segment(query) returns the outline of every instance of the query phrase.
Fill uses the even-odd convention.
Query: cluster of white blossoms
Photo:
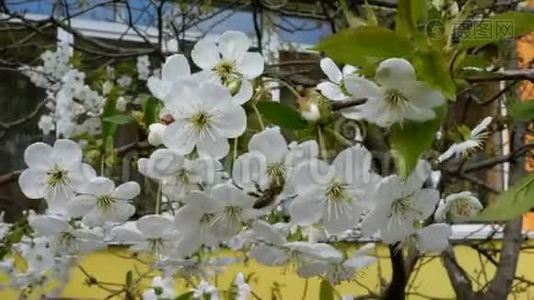
[[[422,159],[406,179],[395,175],[384,176],[376,172],[371,152],[359,144],[344,149],[331,161],[321,156],[318,143],[314,140],[288,143],[278,127],[268,127],[254,134],[248,142],[248,152],[230,154],[230,139],[234,144],[247,128],[247,114],[243,106],[254,94],[254,80],[262,74],[264,66],[262,55],[249,51],[250,41],[244,33],[227,31],[217,41],[201,40],[193,47],[192,60],[202,70],[193,74],[187,58],[180,54],[170,55],[162,66],[161,74],[148,77],[147,86],[153,95],[162,101],[161,114],[168,122],[150,125],[148,140],[156,149],[149,157],[138,159],[138,171],[159,183],[155,213],[143,216],[134,221],[127,221],[136,213],[132,200],[140,194],[140,187],[135,181],[116,184],[109,178],[98,176],[90,165],[83,163],[81,148],[74,141],[60,139],[52,146],[38,142],[27,148],[24,158],[28,168],[20,174],[19,183],[24,194],[31,199],[45,199],[48,209],[42,214],[29,213],[28,220],[33,232],[14,246],[30,266],[21,274],[8,264],[2,265],[15,273],[15,285],[25,287],[39,284],[66,273],[78,256],[103,247],[110,241],[131,245],[130,251],[150,257],[150,266],[163,272],[142,295],[146,299],[175,298],[172,277],[198,278],[199,282],[194,291],[194,297],[201,298],[206,294],[217,300],[219,291],[209,283],[222,266],[231,262],[211,259],[206,254],[223,246],[242,251],[262,264],[273,266],[292,265],[301,277],[321,276],[334,284],[353,278],[357,272],[375,262],[374,243],[362,245],[349,256],[328,242],[350,236],[358,227],[360,237],[400,246],[413,245],[422,253],[442,251],[448,246],[448,239],[452,233],[449,223],[469,219],[477,214],[481,206],[476,196],[468,192],[449,195],[440,201],[440,192],[431,185],[431,165]],[[321,66],[330,79],[316,88],[333,102],[354,98],[367,98],[366,104],[342,109],[344,117],[372,122],[384,127],[407,120],[424,121],[436,117],[432,109],[445,102],[441,93],[416,80],[414,68],[404,59],[392,58],[379,63],[374,82],[354,74],[356,67],[345,67],[342,73],[330,59],[323,59]],[[65,85],[57,96],[58,106],[61,97],[74,98],[84,90],[83,75],[69,69],[61,79]],[[238,299],[247,299],[251,289],[240,274],[235,281]],[[147,69],[147,58],[138,59],[138,68]],[[484,129],[478,128],[471,134],[475,137]]]

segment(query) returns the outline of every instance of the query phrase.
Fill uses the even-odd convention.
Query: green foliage
[[[509,220],[520,216],[534,207],[534,174],[526,177],[518,183],[499,195],[496,200],[482,211],[476,219],[482,221],[500,221]]]
[[[143,119],[144,123],[147,128],[151,124],[158,122],[159,116],[159,102],[156,98],[149,95],[145,95],[147,96],[143,99]]]
[[[194,299],[193,296],[194,292],[193,291],[189,291],[189,292],[184,293],[176,297],[175,300],[189,300]]]
[[[449,100],[456,100],[456,87],[449,71],[448,62],[448,58],[443,51],[441,51],[430,49],[425,49],[417,52],[413,59],[413,63],[420,78],[433,87],[440,90]]]
[[[529,32],[534,31],[534,14],[525,12],[509,11],[492,16],[483,20],[462,35],[460,42],[460,47],[467,48],[484,45],[490,43],[497,42],[508,38],[512,38]]]
[[[376,26],[361,26],[359,27],[346,29],[321,41],[316,47],[317,50],[323,51],[330,57],[338,62],[355,65],[364,68],[372,65],[382,60],[393,57],[408,57],[412,55],[414,49],[412,43],[409,39],[398,34],[388,29]]]
[[[418,30],[419,24],[426,19],[427,9],[427,1],[400,0],[399,0],[398,4],[396,20],[396,32],[401,35],[406,36],[412,36],[416,34]]]
[[[319,298],[317,299],[326,300],[334,300],[335,298],[335,292],[331,284],[326,280],[322,280],[320,285]]]
[[[529,100],[525,101],[516,101],[514,102],[508,107],[510,115],[514,120],[521,121],[530,121],[534,120],[534,100]]]
[[[429,149],[432,144],[436,133],[446,115],[448,106],[444,105],[435,109],[436,115],[434,119],[421,123],[410,121],[406,121],[401,124],[394,125],[391,129],[389,139],[392,155],[394,159],[398,175],[404,178],[408,176],[415,167],[419,158],[423,152]]]
[[[128,114],[114,114],[116,115],[109,116],[102,119],[105,122],[114,124],[118,125],[122,125],[131,123],[133,120],[132,116]]]
[[[308,126],[307,121],[303,119],[298,111],[294,108],[290,106],[277,102],[258,102],[256,105],[261,114],[270,122],[283,128],[288,129],[292,129],[297,130],[306,128]]]

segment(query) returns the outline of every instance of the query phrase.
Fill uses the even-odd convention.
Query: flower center
[[[352,210],[351,205],[353,199],[347,192],[346,185],[334,180],[328,186],[325,193],[327,216],[328,220],[336,219],[340,217],[340,215],[349,213],[350,214]]]
[[[108,195],[104,195],[106,196],[101,196],[97,198],[97,208],[98,206],[101,210],[105,211],[109,210],[112,205],[115,201],[115,199]]]
[[[60,233],[60,239],[61,243],[67,246],[70,246],[75,239],[75,237],[72,233],[68,232],[64,232]]]
[[[160,238],[155,238],[151,239],[148,239],[147,241],[151,250],[156,253],[159,253],[160,251],[163,247],[163,240]]]
[[[66,184],[68,171],[64,170],[60,168],[56,165],[51,170],[47,172],[48,178],[48,185],[54,187]]]
[[[468,217],[470,214],[472,208],[470,203],[468,199],[462,198],[461,199],[457,199],[453,204],[453,211],[455,211],[457,215],[464,217]]]
[[[396,199],[391,203],[390,212],[388,216],[391,220],[395,219],[399,224],[405,219],[407,215],[411,213],[415,213],[421,215],[421,212],[414,207],[411,201],[411,197],[412,197],[414,193],[407,196],[400,198]]]
[[[386,92],[386,101],[395,106],[403,107],[408,105],[409,104],[409,100],[403,93],[396,89],[388,89]]]
[[[270,180],[270,183],[272,184],[279,185],[277,186],[283,185],[285,180],[284,181],[285,168],[283,163],[279,162],[280,163],[273,163],[268,165],[267,168],[267,174]]]
[[[236,72],[236,66],[234,62],[228,61],[223,61],[216,66],[215,67],[215,71],[220,78],[223,83],[226,84]]]
[[[196,113],[192,116],[191,121],[193,125],[193,127],[199,131],[205,129],[209,126],[210,115],[205,112],[201,111]]]

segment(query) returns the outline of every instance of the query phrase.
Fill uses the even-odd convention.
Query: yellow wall
[[[283,268],[267,267],[258,264],[253,261],[249,261],[248,266],[242,263],[229,266],[224,273],[218,280],[218,285],[223,288],[228,288],[236,273],[242,272],[246,275],[254,273],[251,285],[256,294],[265,299],[271,299],[271,291],[275,283],[279,284],[283,299],[318,299],[320,281],[316,279],[309,280],[308,285],[307,296],[303,298],[305,280],[296,276],[291,269],[286,272]],[[107,251],[97,252],[83,259],[81,265],[90,273],[95,275],[100,281],[123,283],[126,272],[136,267],[141,273],[145,269],[142,264],[131,259],[122,258],[126,253],[123,248],[112,248]],[[454,299],[454,295],[447,277],[445,270],[441,264],[438,257],[428,257],[423,259],[421,270],[412,277],[413,285],[418,293],[426,296],[437,297],[441,299]],[[494,271],[490,263],[470,248],[465,246],[456,246],[455,251],[460,263],[473,277],[475,286],[481,287],[486,281],[486,277],[490,279]],[[85,284],[86,278],[80,270],[74,269],[70,280],[61,295],[68,298],[102,299],[110,294],[95,287],[89,287]],[[378,279],[379,267],[383,278],[389,279],[391,272],[388,257],[387,247],[378,247],[377,254],[382,258],[379,264],[375,264],[359,274],[356,280],[361,284],[375,290],[378,286]],[[525,250],[520,257],[518,275],[534,281],[534,254]],[[361,295],[367,291],[356,282],[348,282],[335,287],[340,295]],[[0,299],[18,299],[17,291],[9,290],[0,291]],[[522,291],[516,299],[534,299],[534,289]],[[408,299],[426,299],[416,295],[411,295]],[[180,288],[183,292],[188,289],[179,281]],[[221,256],[230,255],[230,252],[222,251]],[[484,276],[483,269],[487,269]]]

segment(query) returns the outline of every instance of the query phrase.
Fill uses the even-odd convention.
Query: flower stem
[[[304,288],[302,296],[302,298],[300,299],[305,300],[307,295],[308,290],[309,282],[308,278],[306,278],[304,284]]]
[[[162,199],[162,185],[163,184],[159,183],[158,184],[156,195],[156,201],[155,212],[156,214],[160,214],[160,210]]]
[[[329,129],[330,128],[325,128],[325,130],[332,134],[336,139],[337,140],[345,146],[350,147],[354,145],[354,144],[347,139],[345,137],[335,130]]]
[[[262,131],[266,128],[265,127],[261,114],[258,109],[255,103],[253,104],[252,105],[253,109],[256,115],[260,126]]]
[[[323,160],[327,160],[327,151],[325,143],[324,136],[322,130],[322,128],[319,124],[316,129],[317,131],[317,138],[319,146],[320,152],[320,156]]]
[[[233,141],[233,159],[232,166],[235,161],[236,161],[238,152],[238,138],[235,138]]]

